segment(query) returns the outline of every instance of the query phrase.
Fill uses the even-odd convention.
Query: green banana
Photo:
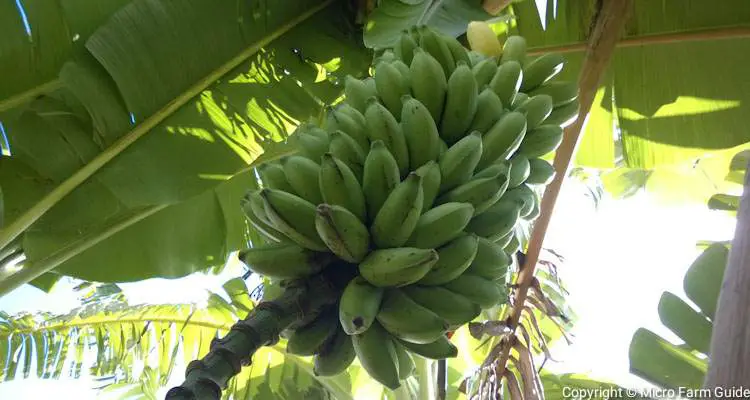
[[[489,166],[479,171],[474,174],[473,178],[476,179],[491,177],[497,176],[499,174],[503,174],[509,177],[511,165],[509,161],[505,160],[503,161],[489,165]]]
[[[308,133],[303,132],[295,135],[299,141],[299,154],[317,163],[319,163],[323,154],[328,151],[329,144],[329,140],[324,140]]]
[[[518,107],[529,99],[529,97],[526,93],[520,92],[518,92],[509,106],[511,110],[515,111]]]
[[[413,57],[415,48],[418,47],[418,43],[414,40],[407,30],[406,30],[401,33],[395,46],[394,47],[394,51],[397,57],[398,58],[408,65],[411,64]]]
[[[362,113],[364,113],[367,105],[367,101],[370,97],[377,96],[377,91],[372,78],[367,78],[364,80],[360,80],[348,75],[345,78],[345,86],[344,91],[347,102]]]
[[[466,323],[471,321],[481,313],[481,307],[463,296],[440,286],[424,286],[412,285],[403,289],[405,294],[417,303],[426,308],[447,321],[454,329]]]
[[[433,205],[438,194],[441,178],[439,165],[434,161],[430,161],[415,170],[416,174],[422,177],[423,201],[422,211],[429,210]]]
[[[461,202],[468,203],[474,206],[474,214],[476,215],[481,213],[496,202],[503,194],[507,188],[508,184],[508,175],[499,171],[495,171],[494,175],[484,178],[473,179],[462,185],[455,188],[439,197],[436,201],[439,205],[450,202]]]
[[[399,183],[400,179],[398,166],[396,161],[386,147],[382,140],[377,140],[372,143],[364,165],[364,174],[362,182],[363,191],[366,203],[368,219],[372,222],[388,196]]]
[[[370,228],[373,242],[378,248],[392,248],[401,246],[408,240],[417,224],[420,215],[424,200],[422,186],[422,178],[412,171],[405,180],[398,184],[388,196],[375,217]]]
[[[525,154],[519,152],[519,153],[510,158],[510,168],[509,183],[508,188],[513,188],[518,186],[525,182],[530,174],[530,162],[528,158]]]
[[[503,46],[503,52],[500,61],[501,64],[511,61],[517,61],[520,65],[524,63],[526,57],[527,45],[525,38],[521,36],[509,36],[506,40]]]
[[[416,367],[411,357],[404,347],[397,340],[393,340],[394,348],[396,352],[398,366],[399,380],[405,380],[410,376],[414,374]]]
[[[337,107],[337,108],[332,109],[327,113],[325,127],[327,132],[331,133],[333,132],[340,131],[346,134],[353,139],[358,144],[360,148],[365,148],[369,144],[365,130],[364,119],[363,115],[361,120],[356,114],[344,112]],[[352,110],[362,116],[360,112],[352,108]]]
[[[406,244],[408,246],[427,249],[432,248],[437,248],[459,237],[461,233],[472,217],[474,212],[474,207],[467,203],[449,202],[430,209],[421,215],[414,231]]]
[[[440,150],[440,138],[436,124],[427,108],[419,101],[409,96],[402,97],[403,107],[401,113],[401,129],[405,138],[409,155],[409,165],[412,169],[416,169],[422,166],[429,161],[438,159]]]
[[[379,323],[392,335],[402,340],[417,343],[431,343],[446,333],[448,326],[447,322],[428,309],[418,304],[399,289],[388,289],[384,295],[380,310],[376,318]]]
[[[352,363],[356,356],[352,342],[352,338],[341,330],[339,328],[334,336],[323,348],[320,352],[313,357],[313,372],[315,376],[332,376],[337,375],[345,371]]]
[[[471,132],[478,131],[484,134],[496,123],[505,112],[502,102],[495,92],[491,88],[487,87],[477,96],[477,110],[471,123],[467,131]]]
[[[402,105],[401,102],[401,96],[405,95],[410,93],[410,89],[408,77],[403,76],[397,67],[391,63],[381,62],[375,68],[375,72],[374,77],[378,93],[385,106],[396,119],[400,119]]]
[[[241,251],[238,256],[248,267],[252,271],[270,278],[283,279],[291,279],[309,276],[319,272],[335,260],[333,254],[326,252],[318,252],[303,248],[293,243],[276,243],[248,249]]]
[[[477,108],[477,101],[478,91],[476,82],[469,66],[462,61],[454,70],[448,80],[445,104],[440,125],[440,136],[449,145],[454,143],[464,136],[465,133],[471,123]]]
[[[422,285],[439,285],[445,283],[454,279],[463,273],[469,266],[475,257],[477,249],[477,237],[474,235],[464,235],[450,242],[437,250],[438,254],[438,261],[432,268],[418,283]]]
[[[326,343],[330,339],[335,335],[338,330],[338,320],[333,312],[324,311],[314,320],[308,324],[294,330],[288,340],[286,350],[289,353],[302,356],[310,356],[318,352]]]
[[[402,61],[397,59],[390,63],[401,73],[403,78],[406,82],[408,88],[411,89],[411,73],[408,65]],[[410,93],[410,89],[407,93]]]
[[[483,169],[499,160],[505,160],[520,147],[523,140],[526,134],[526,119],[524,115],[518,112],[513,111],[502,116],[483,137],[482,155],[476,167]]]
[[[275,162],[271,163],[264,163],[257,167],[257,171],[264,188],[277,189],[291,193],[295,193],[286,176],[283,167],[278,163]]]
[[[436,33],[436,32],[426,26],[420,26],[419,28],[420,39],[419,43],[420,47],[430,54],[439,62],[446,76],[450,76],[453,71],[456,67],[456,65],[450,50],[445,42],[441,40]]]
[[[446,289],[463,296],[473,302],[478,304],[484,309],[490,308],[503,302],[508,294],[495,282],[475,275],[463,274],[454,280],[443,285]]]
[[[440,360],[448,358],[453,358],[458,355],[458,351],[457,347],[453,345],[447,337],[443,336],[431,343],[423,344],[419,344],[398,340],[398,342],[411,352],[425,358],[436,360]]]
[[[359,271],[361,276],[374,286],[383,287],[397,287],[414,283],[426,275],[438,260],[438,253],[433,249],[404,248],[383,249],[372,251],[359,265]]]
[[[511,241],[515,236],[515,232],[516,231],[512,230],[510,232],[503,236],[499,238],[492,241],[494,243],[499,246],[500,246],[504,249]]]
[[[315,227],[320,237],[330,250],[340,258],[351,263],[357,263],[363,260],[369,250],[370,242],[370,236],[366,226],[352,213],[342,206],[325,204],[320,204],[317,208],[317,215],[315,221]]]
[[[397,56],[396,55],[392,49],[387,49],[381,52],[380,55],[376,55],[373,60],[372,63],[373,66],[376,66],[381,63],[388,63],[397,60]]]
[[[414,41],[416,44],[420,43],[421,37],[420,30],[419,32],[418,26],[414,25],[408,29],[408,33]],[[416,51],[416,47],[414,50]]]
[[[549,153],[557,149],[562,142],[563,138],[563,131],[561,127],[557,125],[541,125],[528,134],[518,150],[521,153],[530,158],[539,157]]]
[[[521,89],[524,93],[535,89],[551,79],[561,72],[565,63],[565,59],[560,53],[545,53],[524,66],[524,77]]]
[[[366,122],[363,113],[358,110],[346,101],[341,101],[343,102],[338,103],[333,110],[334,111],[339,114],[347,115],[349,117],[360,127],[364,130],[365,122]],[[363,132],[362,137],[366,137]]]
[[[435,58],[425,51],[418,47],[414,52],[414,57],[410,66],[412,81],[412,96],[423,103],[430,112],[436,124],[440,121],[443,109],[445,96],[447,89],[447,80],[446,75],[440,64]]]
[[[510,107],[516,96],[520,88],[523,77],[522,67],[520,63],[515,61],[509,61],[500,65],[489,83],[489,87],[497,94],[504,106]]]
[[[317,181],[322,200],[319,203],[323,202],[329,204],[342,206],[354,214],[361,221],[366,221],[366,211],[365,196],[361,187],[353,171],[342,161],[333,156],[331,153],[326,153],[321,159],[320,172]]]
[[[526,184],[522,184],[517,187],[511,189],[505,192],[501,199],[503,201],[508,201],[515,202],[519,208],[519,215],[523,218],[530,214],[535,204],[536,193]]]
[[[512,255],[514,254],[521,249],[521,245],[517,235],[513,234],[511,238],[507,245],[504,248],[504,250],[507,254]]]
[[[553,107],[556,108],[569,104],[578,98],[578,86],[572,82],[565,81],[563,82],[548,82],[540,86],[529,93],[530,96],[545,95],[549,95],[553,101]]]
[[[578,115],[580,106],[579,100],[575,98],[571,103],[555,108],[549,116],[544,120],[545,124],[558,125],[563,128],[567,127],[575,121]]]
[[[480,62],[485,60],[490,57],[476,51],[471,50],[467,52],[467,54],[471,62],[470,65],[475,66]]]
[[[438,33],[438,35],[442,41],[446,44],[451,54],[453,59],[457,66],[460,61],[464,61],[467,65],[472,65],[471,60],[469,56],[466,48],[454,37]]]
[[[388,149],[393,155],[399,167],[399,171],[402,178],[409,170],[409,155],[405,139],[400,126],[393,114],[384,106],[377,102],[376,98],[371,98],[368,102],[368,106],[365,113],[367,133],[371,142],[381,139]]]
[[[541,94],[536,96],[531,97],[516,108],[515,111],[521,112],[526,115],[527,123],[527,130],[532,130],[538,127],[549,115],[552,111],[553,107],[553,101],[550,95]]]
[[[494,57],[490,57],[479,62],[472,67],[472,72],[478,88],[482,88],[486,85],[488,85],[495,75],[498,68],[497,61]]]
[[[543,159],[539,158],[529,159],[530,167],[530,172],[525,182],[528,184],[533,184],[546,185],[555,177],[555,169],[550,163]]]
[[[513,229],[520,216],[520,208],[513,202],[500,200],[481,214],[474,217],[467,226],[466,230],[493,241],[505,235]]]
[[[344,331],[349,335],[359,334],[367,330],[375,320],[377,314],[380,308],[384,292],[384,288],[375,286],[368,282],[361,276],[357,276],[350,281],[345,288],[341,296],[339,306],[339,317],[340,323]]]
[[[314,204],[318,204],[322,202],[322,196],[317,181],[321,168],[317,163],[303,156],[292,155],[283,158],[281,161],[287,179],[297,195],[306,200]]]
[[[473,174],[476,167],[480,160],[483,151],[481,133],[476,131],[465,136],[448,149],[440,158],[439,165],[441,174],[440,193],[454,188],[467,181]]]
[[[533,199],[534,201],[533,206],[531,210],[527,215],[523,216],[523,220],[531,221],[535,219],[539,216],[540,212],[540,200],[539,196],[535,194]]]
[[[478,238],[478,243],[476,256],[465,273],[482,277],[489,280],[495,280],[503,278],[507,275],[508,269],[512,262],[510,256],[503,251],[504,246],[491,241],[485,238]]]
[[[266,214],[263,205],[262,200],[259,196],[258,191],[254,191],[247,194],[241,201],[241,206],[247,219],[253,227],[259,231],[268,239],[275,242],[284,242],[285,236],[271,225]]]
[[[281,232],[291,240],[301,246],[312,250],[321,251],[327,251],[327,248],[318,235],[315,229],[315,205],[295,195],[280,190],[270,189],[262,189],[259,193],[263,200],[264,207],[269,220],[275,229]]]
[[[400,387],[397,356],[394,344],[389,334],[379,323],[375,322],[368,330],[360,334],[351,336],[354,349],[362,367],[366,370],[371,377],[388,388],[394,390]]]
[[[350,168],[357,178],[359,180],[361,180],[364,167],[365,154],[363,149],[359,146],[355,140],[345,133],[341,131],[331,132],[331,139],[329,147],[329,151],[333,156],[342,161]]]

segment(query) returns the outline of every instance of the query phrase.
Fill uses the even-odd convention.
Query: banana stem
[[[414,360],[419,383],[419,400],[430,400],[435,399],[435,384],[434,361],[423,357],[415,356]]]
[[[258,304],[245,319],[234,324],[227,335],[222,338],[212,340],[210,352],[203,359],[193,361],[187,366],[184,383],[169,390],[166,395],[166,400],[219,400],[230,379],[240,372],[242,366],[250,365],[252,356],[259,348],[275,344],[283,330],[300,324],[318,314],[323,307],[335,303],[339,296],[339,291],[332,282],[322,275],[293,283],[276,299]]]

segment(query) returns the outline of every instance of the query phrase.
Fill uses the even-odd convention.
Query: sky
[[[735,219],[726,215],[709,211],[705,205],[666,206],[658,203],[645,192],[625,200],[615,200],[605,197],[596,209],[591,199],[585,196],[586,186],[570,178],[563,187],[544,246],[565,256],[565,262],[559,265],[559,274],[570,292],[568,302],[580,318],[573,331],[574,343],[570,346],[561,341],[552,347],[553,356],[562,362],[547,362],[546,367],[555,372],[589,373],[592,377],[609,380],[635,389],[648,387],[648,383],[628,373],[628,347],[633,333],[640,327],[645,327],[668,339],[680,341],[658,322],[657,305],[662,292],[668,290],[684,298],[682,276],[700,251],[696,246],[698,240],[729,240],[733,234]],[[176,280],[155,279],[120,285],[132,304],[189,302],[205,300],[209,291],[222,292],[221,283],[242,273],[241,265],[234,264],[219,276],[197,274]],[[78,304],[71,294],[70,285],[62,284],[48,296],[31,287],[23,287],[0,300],[0,309],[10,313],[41,310],[64,313]],[[0,398],[38,398],[43,393],[62,391],[80,398],[94,398],[87,385],[65,379],[58,382],[18,381],[0,384]],[[182,376],[179,372],[172,375],[176,384]]]

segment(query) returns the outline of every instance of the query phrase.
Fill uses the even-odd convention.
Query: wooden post
[[[736,229],[718,301],[711,341],[709,367],[704,387],[712,389],[717,388],[727,389],[744,387],[747,391],[750,386],[750,173],[746,172],[744,188],[737,219]]]

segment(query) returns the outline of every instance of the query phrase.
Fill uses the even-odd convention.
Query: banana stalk
[[[316,315],[325,307],[335,303],[340,294],[333,283],[321,274],[287,287],[284,293],[274,300],[259,303],[244,320],[237,321],[225,337],[213,341],[209,353],[201,359],[193,361],[187,366],[185,382],[171,389],[166,395],[166,400],[221,400],[222,389],[226,388],[228,381],[239,372],[243,365],[248,365],[252,356],[260,347],[271,345],[278,341],[280,333],[284,330],[301,324],[304,320]]]

